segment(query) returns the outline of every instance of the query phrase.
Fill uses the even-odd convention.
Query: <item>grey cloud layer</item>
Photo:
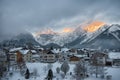
[[[64,27],[64,26],[67,21],[68,25],[69,20],[71,20],[70,24],[75,24],[75,22],[79,22],[80,23],[90,19],[93,20],[97,19],[100,20],[108,22],[116,22],[116,23],[120,22],[120,9],[119,11],[120,5],[120,1],[118,0],[0,0],[0,37],[2,38],[7,35],[12,35],[18,33],[23,32],[27,29],[30,30],[39,29],[45,26],[52,27],[55,29],[59,29],[59,27]],[[74,18],[77,16],[78,17],[74,22]],[[60,25],[56,25],[56,23],[58,24]],[[60,22],[63,21],[65,22]],[[63,23],[65,24],[62,24]]]

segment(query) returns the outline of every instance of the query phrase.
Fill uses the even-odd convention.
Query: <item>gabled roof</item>
[[[36,51],[35,50],[31,50],[32,53],[36,53]]]
[[[61,51],[58,49],[57,49],[50,50],[54,53],[59,53]]]
[[[50,51],[46,53],[48,54],[55,54],[50,50]]]
[[[62,49],[60,50],[65,52],[71,50],[67,48],[60,48]]]
[[[13,48],[9,50],[10,52],[17,51],[22,49],[22,47],[17,47],[19,48]]]
[[[80,58],[78,57],[74,55],[73,55],[69,57],[72,58]]]
[[[28,53],[30,51],[28,50],[19,50],[23,55]]]
[[[97,57],[103,57],[107,56],[107,54],[99,52],[94,53],[92,56]]]

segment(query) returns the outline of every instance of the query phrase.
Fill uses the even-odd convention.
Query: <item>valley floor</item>
[[[46,75],[47,77],[48,71],[48,63],[39,63],[35,62],[37,63],[28,63],[26,64],[31,74],[32,71],[33,73],[36,68],[37,72],[37,76],[30,76],[30,79],[27,80],[45,80]],[[55,62],[57,63],[53,63],[52,66],[53,73],[54,77],[53,80],[76,80],[76,79],[72,77],[69,73],[72,72],[74,75],[74,70],[75,64],[69,64],[70,68],[70,69],[65,78],[63,79],[61,76],[62,72],[61,72],[58,74],[57,75],[56,69],[57,67],[61,67],[61,63]],[[119,80],[120,78],[120,67],[106,67],[107,69],[107,75],[112,75],[112,80]],[[2,79],[5,80],[25,80],[24,76],[21,75],[19,71],[12,71],[13,73],[13,75],[8,77],[9,78]],[[95,76],[90,76],[90,77],[83,79],[86,80],[105,80],[107,79],[95,78]]]

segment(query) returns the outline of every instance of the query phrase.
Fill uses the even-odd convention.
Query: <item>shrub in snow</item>
[[[61,71],[63,71],[65,75],[66,75],[66,74],[69,70],[70,68],[66,60],[61,66]]]
[[[76,76],[76,80],[80,80],[85,77],[86,69],[84,63],[84,61],[79,61],[76,65],[74,69],[75,74]]]
[[[29,79],[29,74],[30,76],[29,70],[27,68],[25,75],[25,79]]]
[[[60,71],[60,68],[58,67],[57,66],[56,71],[59,75]]]
[[[65,74],[61,74],[61,77],[64,78],[65,78]]]
[[[48,80],[52,80],[53,76],[53,71],[50,69],[49,69],[47,77]]]
[[[112,80],[112,75],[107,75],[106,78],[106,80]]]
[[[13,73],[11,72],[8,74],[11,76],[13,76]]]
[[[72,72],[70,72],[70,75],[72,75]]]

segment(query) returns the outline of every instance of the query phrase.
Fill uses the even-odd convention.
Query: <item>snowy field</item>
[[[109,57],[112,59],[120,59],[120,52],[109,52]]]
[[[37,73],[37,77],[33,76],[29,77],[31,78],[27,80],[45,80],[46,75],[47,76],[49,68],[50,68],[50,66],[53,71],[54,78],[53,79],[53,80],[57,80],[58,77],[59,79],[60,80],[76,80],[72,78],[70,74],[70,72],[74,73],[74,70],[73,70],[75,66],[75,64],[69,64],[70,68],[69,72],[68,72],[66,77],[63,79],[61,79],[63,78],[59,75],[63,73],[61,72],[58,74],[57,75],[56,69],[57,67],[61,67],[61,64],[57,62],[55,63],[53,63],[51,67],[50,65],[48,67],[48,63],[28,63],[26,64],[30,72],[30,73],[34,72],[35,68],[36,69],[38,74]],[[110,69],[110,67],[107,69],[108,75],[112,75],[112,80],[119,80],[120,78],[120,68],[112,67]],[[24,76],[20,76],[22,75],[18,72],[14,72],[12,77],[9,78],[9,80],[25,80]],[[83,80],[104,80],[106,79],[102,79],[93,77],[88,77],[90,78],[86,78]]]

